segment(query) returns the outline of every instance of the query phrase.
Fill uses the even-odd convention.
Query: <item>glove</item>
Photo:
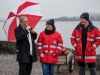
[[[65,47],[63,48],[62,49],[62,55],[64,55],[68,54],[69,50],[68,51]]]

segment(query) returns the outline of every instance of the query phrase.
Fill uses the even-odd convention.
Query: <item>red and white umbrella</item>
[[[3,29],[7,36],[7,40],[10,41],[15,41],[16,40],[15,37],[14,30],[19,24],[19,18],[22,16],[26,16],[28,19],[28,23],[33,29],[42,17],[42,15],[40,5],[39,3],[32,2],[26,1],[26,2],[14,9],[10,12],[8,17],[4,24]]]

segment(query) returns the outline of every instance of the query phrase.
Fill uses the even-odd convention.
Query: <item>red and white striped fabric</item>
[[[39,3],[32,2],[26,1],[26,2],[14,9],[10,12],[8,17],[4,24],[3,29],[7,36],[7,40],[10,41],[15,41],[16,39],[15,40],[14,30],[19,24],[19,18],[22,16],[26,16],[28,19],[28,23],[33,29],[42,17],[42,15],[40,5]]]

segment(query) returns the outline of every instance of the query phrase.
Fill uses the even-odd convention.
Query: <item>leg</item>
[[[42,63],[42,65],[43,75],[49,75],[49,64]]]
[[[54,70],[55,64],[50,64],[49,67],[49,75],[54,75]]]
[[[88,63],[88,66],[90,71],[90,75],[97,75],[96,67],[96,63]]]
[[[32,56],[30,56],[30,61],[31,62],[27,63],[26,68],[26,75],[30,75],[31,74],[32,66]]]
[[[59,65],[57,65],[57,73],[59,73]]]
[[[23,63],[19,62],[19,75],[26,75],[26,63]]]
[[[85,75],[85,63],[81,62],[78,62],[79,68],[79,75]]]

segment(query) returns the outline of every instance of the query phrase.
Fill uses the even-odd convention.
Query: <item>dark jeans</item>
[[[54,75],[54,70],[55,64],[50,64],[42,63],[42,65],[43,75]]]
[[[25,63],[19,62],[19,75],[30,75],[31,74],[32,66],[32,56],[30,56],[30,62],[29,63]]]

